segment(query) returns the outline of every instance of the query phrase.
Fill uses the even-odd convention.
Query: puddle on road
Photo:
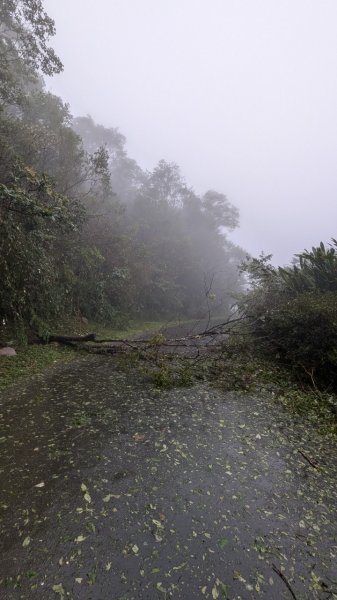
[[[292,598],[286,583],[272,568],[282,571],[297,600],[337,598],[337,538],[336,499],[337,451],[335,442],[321,438],[298,419],[296,423],[269,398],[259,399],[220,393],[203,385],[187,389],[160,391],[145,384],[136,375],[116,370],[112,357],[91,357],[60,365],[22,385],[16,386],[2,394],[1,453],[1,577],[0,599],[46,599],[102,600],[226,598],[233,600],[267,599],[276,600]],[[319,470],[311,467],[299,451],[319,462]]]

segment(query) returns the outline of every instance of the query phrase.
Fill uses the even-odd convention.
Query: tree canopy
[[[201,197],[186,183],[177,164],[161,160],[151,171],[145,171],[128,155],[125,138],[118,128],[108,128],[96,123],[89,115],[73,118],[65,101],[45,90],[42,76],[56,74],[62,70],[62,63],[48,43],[55,32],[54,23],[46,13],[40,0],[10,0],[0,3],[0,243],[0,276],[2,283],[0,302],[0,317],[2,321],[15,323],[23,332],[31,324],[38,327],[53,319],[76,314],[92,319],[117,324],[135,316],[145,318],[196,317],[202,315],[212,301],[215,310],[222,314],[229,310],[232,294],[241,287],[237,267],[244,253],[228,240],[227,233],[238,226],[238,212],[221,192],[209,191]]]
[[[47,15],[40,0],[1,0],[0,5],[0,98],[2,102],[21,102],[27,91],[27,83],[36,81],[38,74],[52,75],[61,71],[63,67],[53,48],[48,45],[49,40],[55,33],[54,21]]]

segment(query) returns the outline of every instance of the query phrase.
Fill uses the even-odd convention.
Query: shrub
[[[254,259],[243,265],[243,270],[249,275],[251,282],[251,289],[241,301],[241,309],[249,319],[252,333],[259,341],[259,347],[265,352],[284,361],[297,371],[308,376],[314,386],[319,383],[326,386],[337,387],[337,258],[336,249],[337,243],[333,239],[333,246],[327,250],[322,243],[310,252],[306,251],[298,256],[298,264],[286,269],[271,267],[268,256]]]

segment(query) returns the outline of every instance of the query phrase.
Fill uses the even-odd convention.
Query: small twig
[[[292,596],[294,600],[297,600],[297,598],[288,581],[282,572],[273,564],[272,565],[273,571],[280,577],[287,587]]]
[[[299,449],[298,450],[298,451],[302,456],[313,468],[318,469],[318,465],[317,463],[312,461],[309,457],[304,454],[304,452]]]
[[[81,432],[72,439],[72,442],[75,442],[73,441],[77,439],[86,432],[84,431],[86,430],[82,430]]]
[[[305,372],[309,377],[311,381],[314,391],[319,393],[319,391],[317,387],[315,382],[314,377],[315,368],[313,366],[310,370],[303,366],[303,368]]]

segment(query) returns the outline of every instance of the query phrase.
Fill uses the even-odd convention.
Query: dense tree
[[[94,122],[90,116],[78,117],[73,120],[73,128],[80,137],[87,152],[93,154],[103,147],[106,149],[108,158],[109,171],[114,192],[120,197],[125,204],[130,204],[134,199],[145,177],[145,175],[135,160],[132,159],[128,156],[126,148],[126,138],[121,134],[117,128],[107,128]]]
[[[59,247],[56,255],[55,250],[60,239],[74,236],[84,217],[83,210],[80,205],[57,193],[53,181],[45,174],[38,173],[22,163],[16,158],[11,165],[11,172],[0,186],[0,273],[1,283],[0,312],[2,319],[13,321],[20,327],[38,316],[47,319],[60,313],[64,308],[64,302],[67,289],[59,285],[59,271],[57,264],[64,254]]]
[[[40,327],[47,321],[73,314],[81,314],[96,320],[117,323],[133,316],[150,317],[201,316],[212,302],[221,313],[228,310],[231,292],[241,287],[235,269],[241,257],[241,250],[229,243],[226,233],[238,225],[238,213],[224,195],[211,190],[201,198],[184,181],[178,165],[161,160],[152,171],[144,172],[127,153],[125,137],[115,128],[107,128],[94,122],[90,116],[73,118],[67,105],[59,98],[45,91],[41,75],[58,73],[63,66],[47,42],[55,31],[53,22],[45,12],[41,0],[11,0],[0,3],[0,241],[0,277],[2,284],[0,303],[0,318],[24,329],[30,323]]]
[[[53,50],[48,44],[49,38],[55,34],[55,28],[53,20],[44,11],[41,0],[1,0],[0,5],[0,100],[4,103],[22,102],[27,90],[27,81],[36,82],[39,71],[47,75],[52,75],[62,70],[62,63]]]
[[[202,198],[203,210],[211,222],[211,226],[219,232],[220,227],[230,230],[234,230],[239,224],[239,214],[238,209],[231,204],[230,203],[225,195],[217,192],[213,190],[209,190]]]
[[[243,256],[239,249],[228,243],[225,234],[225,227],[231,230],[237,217],[237,212],[222,195],[210,192],[202,198],[198,197],[192,189],[188,188],[177,165],[161,160],[152,172],[147,173],[146,178],[130,210],[131,219],[135,226],[136,240],[145,247],[149,263],[146,275],[137,290],[139,305],[145,307],[148,312],[162,313],[179,312],[183,315],[196,316],[206,311],[208,302],[207,295],[210,291],[217,300],[214,306],[223,311],[229,310],[230,296],[238,286],[237,266]],[[206,204],[210,194],[219,197],[226,206],[228,218],[222,212],[222,219],[214,217],[212,203]]]

